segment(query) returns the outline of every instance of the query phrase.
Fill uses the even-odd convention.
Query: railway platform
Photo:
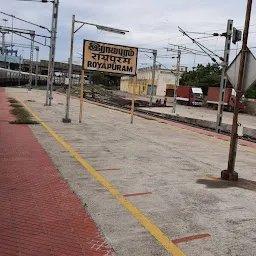
[[[236,170],[239,174],[239,181],[235,182],[223,181],[219,179],[221,171],[227,167],[229,144],[228,136],[216,136],[212,133],[191,127],[144,116],[134,116],[134,123],[130,124],[130,114],[88,102],[84,102],[83,123],[79,124],[79,99],[71,98],[70,118],[72,122],[66,125],[61,121],[65,113],[65,95],[54,93],[53,106],[44,106],[45,91],[8,88],[7,92],[10,97],[17,97],[40,124],[28,127],[48,155],[61,176],[86,208],[93,221],[98,225],[107,242],[113,249],[114,255],[136,255],[213,256],[237,255],[242,256],[255,255],[256,251],[255,241],[256,237],[256,207],[255,203],[256,183],[256,152],[255,143],[239,143]]]
[[[68,256],[89,255],[96,256],[113,255],[113,251],[100,231],[98,227],[88,214],[88,213],[76,196],[71,190],[66,180],[60,174],[45,151],[34,136],[30,128],[26,125],[16,125],[8,123],[16,118],[10,114],[10,108],[7,95],[3,88],[0,88],[0,202],[0,256],[43,256]]]

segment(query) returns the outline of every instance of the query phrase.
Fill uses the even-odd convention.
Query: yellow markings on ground
[[[133,216],[137,219],[154,238],[173,256],[185,256],[185,254],[172,242],[170,240],[159,228],[155,225],[137,208],[130,202],[121,195],[118,190],[113,187],[110,182],[109,182],[102,176],[86,161],[67,143],[44,122],[43,122],[39,116],[35,113],[23,102],[20,99],[16,98],[34,117],[65,149],[69,151],[74,158],[84,167],[88,170],[88,172],[112,194]]]
[[[219,177],[211,176],[207,176],[204,178],[216,181],[226,181],[224,180]]]

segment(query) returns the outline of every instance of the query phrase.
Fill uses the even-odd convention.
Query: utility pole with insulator
[[[176,78],[174,92],[174,101],[173,106],[172,113],[176,113],[177,99],[177,90],[179,86],[180,74],[180,66],[181,54],[181,50],[178,50],[177,62],[176,71]]]
[[[238,138],[238,120],[239,106],[240,100],[243,94],[244,80],[246,57],[248,53],[248,49],[247,46],[249,30],[250,21],[252,5],[252,0],[248,0],[247,5],[246,15],[243,36],[243,42],[242,46],[240,64],[238,78],[235,103],[232,130],[230,145],[229,157],[228,164],[228,169],[221,172],[221,178],[225,180],[238,180],[238,174],[235,170],[235,165],[237,152]]]
[[[222,71],[221,77],[220,90],[218,107],[218,111],[216,125],[216,132],[220,133],[221,131],[222,121],[223,117],[224,105],[225,92],[227,83],[227,76],[226,74],[228,66],[229,60],[231,43],[233,28],[233,20],[228,20],[227,25],[227,30],[225,34],[226,39],[225,43],[224,54],[224,60],[222,66],[223,66]]]
[[[46,95],[46,101],[45,105],[47,106],[51,106],[52,102],[52,95],[54,79],[54,68],[55,56],[56,42],[57,30],[58,12],[59,4],[59,0],[54,0],[53,3],[52,23],[51,30],[51,34],[50,51],[49,55],[48,72],[47,86]],[[44,2],[48,2],[46,1],[41,1]]]
[[[19,73],[18,82],[18,86],[22,85],[21,84],[21,64],[22,58],[20,54],[19,59]]]
[[[29,84],[28,88],[29,86],[28,90],[31,91],[32,87],[33,75],[32,77],[33,67],[33,58],[34,48],[34,44],[35,34],[33,33],[30,34],[31,38],[31,42],[30,57],[30,61],[29,74],[30,72],[29,77]]]
[[[150,101],[149,106],[152,107],[153,100],[154,90],[155,78],[156,66],[157,50],[153,50],[153,60],[152,75],[152,82],[150,94]]]
[[[35,83],[36,88],[38,84],[38,66],[39,62],[38,64],[39,60],[39,47],[37,46],[35,47],[36,53],[36,68]]]

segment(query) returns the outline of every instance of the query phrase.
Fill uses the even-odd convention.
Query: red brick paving
[[[15,118],[10,113],[10,109],[7,96],[3,89],[0,88],[0,203],[0,255],[35,256],[77,256],[82,255],[95,256],[112,255],[113,251],[109,246],[101,234],[93,221],[88,215],[75,195],[53,165],[47,154],[35,138],[27,125],[12,125],[8,123]]]

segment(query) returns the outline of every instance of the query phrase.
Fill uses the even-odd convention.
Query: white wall
[[[159,77],[158,80],[156,96],[159,96],[164,97],[166,94],[166,85],[169,84],[175,84],[175,78],[176,80],[175,74],[171,73],[167,71],[160,71]]]

